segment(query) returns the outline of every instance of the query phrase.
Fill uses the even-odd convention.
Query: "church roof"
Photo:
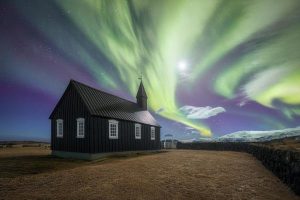
[[[105,92],[91,87],[76,81],[72,80],[70,82],[75,88],[81,97],[84,103],[87,107],[91,115],[110,118],[117,119],[126,120],[156,126],[160,126],[148,110],[142,110],[136,103]],[[139,90],[139,92],[141,88],[141,94],[146,96],[146,93],[143,85],[141,83]]]

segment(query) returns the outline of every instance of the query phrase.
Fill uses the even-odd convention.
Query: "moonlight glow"
[[[181,71],[185,71],[187,68],[187,62],[183,60],[184,61],[180,61],[178,64],[178,69]]]
[[[153,112],[160,110],[156,115],[163,127],[162,134],[174,133],[179,137],[190,137],[184,127],[203,136],[221,135],[239,130],[271,130],[300,126],[300,55],[300,2],[296,0],[255,0],[251,1],[205,0],[166,0],[162,1],[142,0],[122,1],[98,0],[16,1],[1,1],[0,20],[0,64],[1,97],[0,102],[0,132],[12,135],[25,134],[37,136],[49,134],[48,115],[63,92],[68,82],[71,78],[134,101],[139,81],[139,74],[143,72],[143,80],[149,99],[149,107]],[[213,111],[217,108],[227,111],[202,119],[195,116],[191,119],[179,109],[184,106],[193,106],[194,110],[200,111],[208,107]],[[187,70],[189,75],[181,82],[179,74]],[[189,58],[180,61],[179,58]]]

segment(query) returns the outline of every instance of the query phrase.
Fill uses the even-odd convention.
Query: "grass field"
[[[48,149],[35,147],[21,147],[19,148],[6,148],[0,149],[0,199],[279,199],[300,199],[295,195],[257,160],[249,154],[236,152],[197,151],[189,150],[177,150],[156,154],[125,157],[113,157],[98,161],[91,162],[50,157]]]
[[[8,148],[0,149],[0,178],[12,178],[24,175],[38,174],[41,173],[73,168],[87,163],[80,160],[71,160],[52,157],[49,149],[40,148],[36,147],[25,147],[23,148]]]
[[[300,137],[293,137],[291,138],[287,138],[274,140],[264,143],[267,145],[273,148],[281,149],[285,150],[298,151],[300,152]]]

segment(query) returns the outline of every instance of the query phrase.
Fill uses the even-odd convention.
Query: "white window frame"
[[[55,130],[57,130],[56,135],[56,137],[61,138],[63,137],[63,120],[61,119],[57,119],[56,122],[57,129]],[[60,124],[61,126],[61,131],[60,128]]]
[[[155,140],[155,127],[150,127],[151,140]]]
[[[136,123],[135,126],[135,139],[141,139],[141,124]]]
[[[77,118],[77,138],[84,138],[85,136],[85,119],[83,118]],[[83,123],[82,134],[79,132],[80,127],[80,123]]]
[[[116,120],[109,120],[109,139],[118,139],[118,123],[120,123]],[[116,132],[115,135],[112,135],[113,131],[112,133],[111,125],[115,125],[116,126],[115,130],[116,128]]]

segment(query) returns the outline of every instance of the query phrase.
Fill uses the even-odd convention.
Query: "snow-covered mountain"
[[[240,131],[228,134],[220,137],[215,140],[219,141],[231,141],[250,142],[267,141],[275,139],[279,139],[289,137],[300,136],[300,127],[296,127],[298,128],[291,128],[279,130],[265,131]]]

